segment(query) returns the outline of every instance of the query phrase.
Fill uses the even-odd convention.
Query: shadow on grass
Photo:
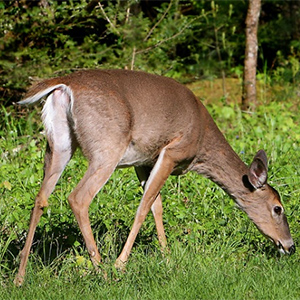
[[[51,226],[51,230],[45,230],[50,227],[38,226],[35,235],[31,251],[38,260],[45,266],[51,266],[59,256],[63,258],[70,254],[75,257],[78,253],[87,257],[88,256],[80,230],[76,222],[72,224],[68,223],[60,223],[55,226]],[[267,259],[279,259],[281,256],[275,247],[268,241],[261,242],[262,239],[258,239],[252,240],[246,237],[241,240],[236,240],[235,236],[229,236],[230,240],[232,244],[227,245],[226,241],[216,239],[197,242],[190,242],[176,241],[185,249],[191,247],[197,249],[201,252],[208,248],[220,252],[225,259],[228,250],[232,248],[237,256],[243,258],[244,266],[248,265],[248,260],[257,254],[262,254]],[[120,224],[120,219],[113,229],[108,230],[104,223],[100,221],[93,224],[92,228],[100,253],[102,256],[104,263],[113,261],[117,257],[126,241],[129,230],[124,224]],[[0,241],[2,246],[0,246],[0,270],[3,276],[8,276],[16,272],[19,265],[19,254],[25,243],[27,233],[23,232],[18,239],[12,239],[8,233],[4,232],[0,232]],[[158,244],[156,238],[155,232],[152,234],[139,234],[135,244],[139,244],[139,249],[146,257],[150,248],[157,248]],[[63,268],[63,264],[59,264],[55,263],[57,270]],[[171,237],[169,244],[171,248],[174,241]],[[228,257],[233,253],[228,251]]]

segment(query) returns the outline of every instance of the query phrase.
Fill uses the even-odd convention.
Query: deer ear
[[[257,189],[262,187],[267,181],[267,173],[268,169],[267,162],[267,158],[266,154],[264,150],[259,150],[255,156],[250,166],[248,174],[249,181],[254,188]]]

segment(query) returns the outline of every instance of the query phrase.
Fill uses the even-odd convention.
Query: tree
[[[252,105],[256,105],[256,75],[257,57],[258,43],[257,38],[258,24],[261,7],[261,0],[250,0],[249,3],[246,20],[246,44],[244,66],[243,84],[242,101],[242,109],[246,110]]]

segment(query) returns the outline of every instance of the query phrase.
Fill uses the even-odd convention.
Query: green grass
[[[293,256],[280,256],[270,242],[261,235],[245,214],[238,210],[231,199],[211,181],[192,173],[179,177],[170,177],[162,191],[164,210],[164,221],[170,252],[163,257],[160,252],[152,216],[148,216],[137,238],[125,274],[119,273],[112,267],[126,240],[142,193],[132,169],[117,170],[90,206],[90,217],[93,229],[104,263],[102,268],[106,271],[108,280],[94,271],[88,258],[81,235],[67,202],[67,197],[83,175],[88,164],[78,151],[66,169],[49,201],[50,205],[46,210],[38,226],[28,265],[25,285],[21,288],[14,287],[12,282],[18,266],[18,253],[24,244],[32,207],[42,179],[43,157],[45,142],[39,115],[35,110],[25,111],[12,108],[0,109],[0,299],[295,299],[300,299],[299,270],[300,253],[296,252]],[[234,149],[246,163],[250,163],[257,150],[265,149],[269,158],[269,181],[281,194],[296,247],[300,242],[300,201],[300,152],[299,97],[289,89],[261,104],[253,114],[243,112],[231,101],[227,106],[221,101],[208,104],[208,109]]]
[[[14,287],[10,278],[6,279],[2,287],[1,299],[153,299],[288,299],[299,299],[300,291],[298,278],[300,274],[299,256],[287,257],[269,256],[261,251],[244,253],[240,258],[241,253],[234,237],[230,237],[225,245],[216,240],[216,244],[201,248],[191,244],[186,246],[178,243],[171,245],[171,255],[162,257],[159,251],[153,250],[144,251],[141,246],[136,248],[127,267],[126,274],[114,273],[112,266],[113,261],[106,262],[105,268],[108,276],[106,281],[102,275],[82,266],[75,266],[71,258],[65,257],[65,261],[53,262],[52,266],[44,267],[38,260],[32,259],[28,269],[26,284],[21,288]]]

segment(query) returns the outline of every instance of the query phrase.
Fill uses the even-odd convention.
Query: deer
[[[25,271],[36,228],[45,208],[48,204],[48,199],[67,164],[77,148],[81,148],[83,154],[88,160],[87,171],[68,197],[68,201],[77,221],[92,263],[96,268],[102,261],[94,238],[89,218],[89,204],[106,183],[116,168],[124,168],[133,166],[143,190],[143,195],[138,207],[132,227],[125,244],[115,263],[115,267],[122,270],[126,264],[137,235],[148,213],[152,211],[161,248],[165,249],[167,244],[163,221],[163,207],[160,192],[169,175],[179,175],[193,171],[211,180],[221,187],[250,218],[261,233],[271,240],[281,253],[290,254],[295,253],[295,247],[281,200],[278,192],[267,183],[268,173],[267,155],[264,150],[258,150],[249,167],[243,162],[229,144],[204,106],[188,88],[173,79],[140,71],[118,70],[83,69],[62,77],[56,77],[43,80],[31,87],[19,104],[27,105],[42,101],[46,97],[42,112],[42,117],[47,139],[44,162],[44,176],[31,213],[29,229],[24,247],[20,253],[20,264],[14,283],[19,286],[24,283]]]

